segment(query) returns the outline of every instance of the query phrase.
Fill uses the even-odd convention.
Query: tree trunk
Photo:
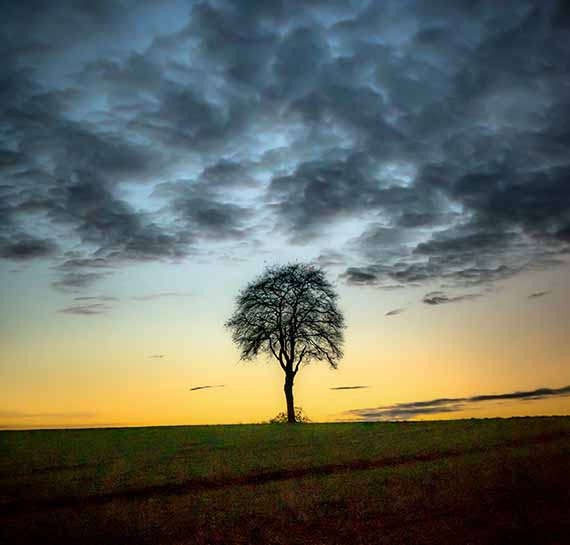
[[[294,404],[293,391],[293,378],[292,374],[287,373],[286,376],[284,388],[287,406],[287,419],[288,423],[296,423]]]

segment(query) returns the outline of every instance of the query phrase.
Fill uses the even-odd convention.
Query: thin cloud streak
[[[402,313],[407,309],[403,308],[399,308],[397,309],[391,310],[385,313],[385,316],[390,317],[388,316],[393,316],[398,315]]]
[[[454,303],[463,301],[472,300],[479,298],[483,295],[479,294],[469,294],[454,296],[450,296],[443,292],[439,291],[435,291],[426,294],[422,299],[423,303],[429,305],[434,306],[442,304]]]
[[[344,413],[362,420],[409,420],[421,415],[457,412],[469,409],[471,405],[492,401],[509,400],[536,400],[553,397],[570,396],[570,385],[558,389],[544,388],[528,391],[519,391],[501,394],[491,394],[460,398],[440,398],[427,401],[410,402],[372,408],[353,409]]]
[[[99,281],[110,276],[111,273],[107,272],[85,272],[71,271],[63,274],[60,279],[51,283],[52,287],[59,291],[68,292],[75,292],[90,287]]]
[[[104,303],[93,303],[89,304],[79,305],[65,308],[58,310],[59,313],[82,316],[89,316],[105,314],[111,310],[109,306]]]
[[[366,385],[357,385],[355,386],[347,386],[331,387],[330,390],[352,390],[365,389],[370,387]]]
[[[540,291],[529,294],[528,297],[530,299],[534,299],[543,297],[548,294],[550,293],[549,289],[548,291]]]
[[[225,385],[201,385],[203,386],[198,386],[190,388],[189,387],[189,391],[195,391],[207,389],[218,388],[225,387]]]
[[[117,301],[120,299],[119,298],[111,296],[82,296],[78,297],[74,297],[73,301],[86,301],[107,302],[112,302]]]
[[[139,296],[133,296],[132,300],[143,302],[146,301],[151,301],[159,299],[180,298],[192,297],[194,295],[190,293],[180,292],[164,292],[162,293],[150,294]]]

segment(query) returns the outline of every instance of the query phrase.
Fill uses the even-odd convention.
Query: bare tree
[[[224,324],[231,330],[233,341],[241,350],[240,359],[250,360],[261,354],[276,358],[285,374],[284,390],[287,404],[287,419],[290,424],[296,422],[293,395],[294,380],[302,364],[306,364],[313,360],[325,361],[335,370],[342,356],[343,334],[345,326],[344,318],[337,305],[338,295],[326,278],[323,270],[311,265],[297,263],[271,267],[245,287],[237,296],[235,314]]]

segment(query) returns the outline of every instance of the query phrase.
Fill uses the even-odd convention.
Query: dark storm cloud
[[[562,262],[570,250],[570,100],[566,85],[570,66],[570,28],[564,2],[534,0],[434,2],[280,2],[138,2],[135,7],[108,0],[94,4],[57,0],[50,2],[12,2],[4,8],[0,31],[4,49],[0,93],[2,144],[0,148],[0,259],[26,261],[41,258],[57,260],[55,287],[81,289],[130,262],[177,261],[211,250],[211,243],[221,241],[255,248],[259,228],[281,233],[293,243],[315,245],[322,256],[330,246],[330,228],[348,222],[361,233],[337,248],[333,266],[345,268],[342,277],[350,284],[384,287],[437,281],[449,286],[477,286]]]
[[[443,398],[426,401],[412,402],[372,408],[350,410],[345,413],[364,420],[402,420],[411,419],[426,414],[441,414],[471,409],[475,405],[482,402],[512,400],[533,400],[570,395],[570,385],[559,389],[542,388],[530,391],[520,391],[502,394],[481,395],[464,398]]]
[[[0,257],[6,259],[21,261],[44,257],[50,257],[56,254],[57,250],[57,245],[51,240],[29,238],[24,236],[13,242],[0,240]]]
[[[271,198],[278,201],[278,216],[284,228],[293,233],[293,239],[301,241],[318,237],[331,222],[371,211],[377,213],[381,211],[396,215],[404,208],[416,204],[421,207],[423,196],[415,195],[407,188],[387,186],[389,180],[373,175],[373,171],[379,169],[378,160],[369,154],[355,153],[343,159],[328,158],[302,163],[292,174],[274,178],[271,183],[270,190]],[[398,231],[387,229],[384,236],[396,239],[401,235]],[[395,241],[386,241],[387,246]]]
[[[459,302],[467,300],[472,300],[481,297],[481,294],[466,294],[454,296],[450,296],[443,292],[439,291],[435,291],[425,294],[422,300],[424,304],[435,306],[436,305]]]
[[[75,268],[86,267],[97,268],[111,265],[116,262],[134,260],[148,260],[166,258],[174,259],[187,255],[191,234],[183,230],[176,232],[166,232],[150,219],[147,214],[136,212],[128,203],[114,197],[111,189],[103,179],[98,179],[88,172],[75,172],[71,177],[71,182],[62,181],[52,189],[47,210],[54,223],[70,224],[74,226],[74,230],[83,242],[98,247],[97,253],[89,258],[68,260],[61,265],[65,268]]]
[[[248,234],[247,223],[253,214],[250,209],[228,202],[222,202],[213,192],[210,185],[216,187],[219,178],[214,177],[214,182],[203,182],[190,184],[185,182],[170,183],[160,185],[155,192],[155,196],[167,196],[171,198],[170,210],[186,225],[188,230],[194,230],[201,238],[217,240],[245,238]],[[211,174],[206,174],[205,180],[212,180]]]
[[[190,388],[189,387],[189,391],[195,391],[207,389],[218,388],[224,387],[226,385],[205,385],[201,386],[198,386]]]

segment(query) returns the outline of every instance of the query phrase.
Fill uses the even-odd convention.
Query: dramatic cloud
[[[570,385],[559,389],[542,388],[530,391],[520,391],[502,394],[481,395],[464,398],[443,398],[426,401],[412,402],[372,408],[350,410],[345,413],[363,420],[405,420],[412,419],[418,416],[429,414],[442,414],[467,410],[482,402],[508,400],[536,400],[551,397],[570,396]]]
[[[439,291],[435,291],[426,294],[423,298],[423,303],[425,304],[434,306],[435,305],[458,302],[467,300],[471,300],[481,297],[481,294],[467,294],[455,296],[449,296],[443,292]]]
[[[50,240],[36,239],[26,237],[14,242],[6,241],[0,242],[0,256],[1,258],[21,261],[44,257],[54,256],[57,250],[57,245]]]
[[[399,309],[394,309],[389,311],[385,313],[385,316],[393,316],[398,315],[402,313],[407,309],[404,308],[397,308]]]
[[[198,386],[190,388],[189,391],[195,391],[207,389],[218,388],[224,387],[226,385],[204,385],[202,386]]]
[[[350,390],[365,389],[370,387],[368,386],[362,385],[359,385],[355,386],[346,386],[332,387],[329,389],[334,390]]]
[[[141,2],[131,5],[105,0],[93,7],[89,3],[55,0],[48,2],[12,2],[3,9],[0,32],[3,48],[0,99],[2,142],[0,146],[0,261],[53,260],[55,289],[84,290],[129,265],[154,261],[177,263],[197,256],[243,258],[289,244],[306,245],[307,255],[320,256],[350,284],[384,288],[434,282],[463,288],[503,280],[523,271],[554,266],[565,260],[570,250],[570,100],[566,85],[570,66],[570,28],[564,2],[555,0],[457,1],[309,2]],[[334,259],[325,259],[329,248],[335,248]]]

